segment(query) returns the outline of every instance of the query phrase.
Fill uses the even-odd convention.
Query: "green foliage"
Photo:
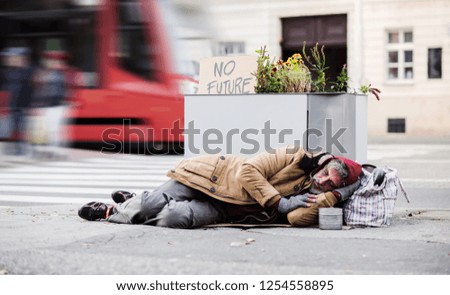
[[[367,85],[361,85],[361,87],[359,89],[360,92],[364,94],[366,94],[370,93],[374,95],[379,102],[380,98],[380,95],[381,91],[377,88],[373,87],[372,88],[370,83],[367,87]]]
[[[255,93],[281,93],[285,92],[285,86],[284,84],[278,68],[278,64],[274,61],[271,61],[269,56],[267,53],[265,45],[262,49],[256,51],[259,55],[257,61],[257,69],[256,73],[252,73],[256,78]]]
[[[325,92],[325,90],[327,79],[324,72],[330,68],[326,66],[326,60],[324,50],[324,45],[319,49],[318,43],[312,48],[310,50],[312,58],[306,54],[306,42],[304,42],[302,51],[305,59],[311,67],[311,70],[316,73],[316,78],[312,82],[314,91]]]
[[[368,94],[369,93],[370,85],[366,86],[368,85],[361,85],[361,87],[359,89],[360,92],[364,94]]]
[[[297,92],[303,92],[310,91],[311,87],[311,76],[308,68],[304,64],[300,54],[296,53],[285,62],[281,59],[277,61],[271,60],[266,50],[266,46],[256,51],[259,55],[257,61],[257,69],[255,73],[251,73],[256,77],[255,93],[274,93]]]
[[[302,57],[299,53],[295,53],[295,54],[288,58],[286,62],[282,63],[282,70],[285,82],[286,88],[286,92],[307,92],[311,90],[311,83],[312,83],[310,71],[304,63]]]
[[[266,50],[265,46],[258,50],[257,68],[256,72],[252,73],[256,78],[255,93],[265,93],[310,92],[308,91],[322,92],[326,92],[327,78],[325,72],[330,68],[326,66],[326,60],[324,50],[324,46],[319,47],[318,42],[314,47],[310,49],[310,56],[306,54],[306,42],[303,45],[303,56],[297,53],[288,58],[286,62],[282,60],[271,59]],[[361,93],[366,94],[371,93],[380,101],[380,90],[369,85],[363,85],[357,90],[348,88],[350,79],[346,65],[344,65],[341,70],[335,81],[331,82],[331,90],[334,92],[346,92]],[[305,64],[304,60],[309,64],[311,69],[317,76],[313,79],[309,68]]]
[[[333,91],[340,92],[347,92],[348,90],[348,83],[350,80],[347,69],[346,64],[344,64],[341,70],[341,71],[337,77],[337,80],[338,81],[330,83],[332,84],[331,88]]]

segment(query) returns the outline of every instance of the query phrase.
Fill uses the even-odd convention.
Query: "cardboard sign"
[[[200,65],[199,88],[198,94],[243,94],[254,93],[254,89],[256,82],[255,78],[251,73],[256,71],[257,64],[256,62],[257,56],[219,56],[200,60]]]

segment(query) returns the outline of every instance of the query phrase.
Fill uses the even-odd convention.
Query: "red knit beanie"
[[[357,181],[359,176],[362,172],[362,166],[359,164],[347,158],[336,156],[335,158],[340,160],[344,162],[347,167],[349,171],[348,177],[347,177],[345,181],[345,185],[349,185],[352,184]]]

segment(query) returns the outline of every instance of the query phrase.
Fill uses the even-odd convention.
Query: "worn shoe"
[[[119,204],[124,202],[129,199],[130,199],[136,195],[135,193],[130,192],[121,190],[117,190],[112,193],[111,196],[115,203]]]
[[[82,218],[91,221],[106,219],[109,215],[110,211],[112,210],[113,206],[105,204],[106,203],[96,202],[91,202],[82,206],[78,211],[78,215]]]

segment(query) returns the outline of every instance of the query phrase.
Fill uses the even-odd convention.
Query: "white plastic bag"
[[[35,114],[29,117],[29,126],[28,139],[31,144],[40,145],[46,145],[48,142],[48,132],[47,123],[45,118],[46,117],[41,114]]]
[[[376,227],[389,226],[394,213],[395,205],[399,187],[409,203],[406,192],[398,176],[396,169],[389,167],[384,167],[385,176],[383,182],[379,185],[374,185],[374,175],[370,172],[364,169],[360,187],[355,192],[344,205],[344,220],[347,225],[354,226],[371,226]]]

